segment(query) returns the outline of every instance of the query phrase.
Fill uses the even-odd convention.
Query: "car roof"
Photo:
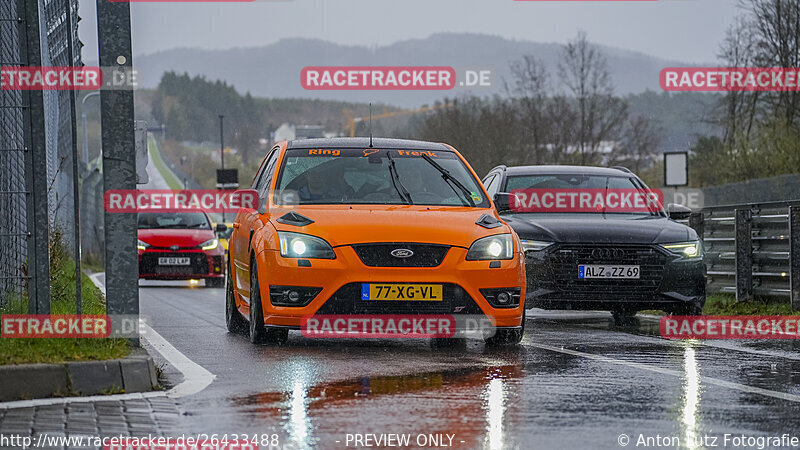
[[[288,142],[287,149],[300,148],[314,148],[318,147],[327,148],[366,148],[370,147],[370,138],[366,137],[358,137],[354,138],[346,137],[338,138],[323,138],[292,140]],[[450,151],[451,149],[443,144],[423,141],[385,138],[374,138],[372,141],[372,147],[379,148],[408,149]]]
[[[612,176],[623,177],[636,177],[631,172],[627,172],[621,169],[590,166],[551,165],[533,165],[531,166],[524,166],[508,167],[506,170],[506,176],[539,175],[570,175],[574,174],[583,175]]]

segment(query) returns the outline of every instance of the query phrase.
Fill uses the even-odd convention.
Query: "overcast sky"
[[[638,51],[664,58],[693,63],[714,62],[719,44],[728,26],[739,12],[735,5],[738,0],[575,1],[451,0],[297,0],[271,1],[259,0],[249,3],[196,3],[184,0],[184,3],[133,3],[132,8],[134,55],[148,54],[163,50],[186,47],[217,49],[260,46],[293,37],[318,38],[344,44],[376,46],[414,38],[424,38],[436,32],[475,32],[531,41],[564,43],[581,30],[586,31],[591,42]],[[81,39],[85,42],[84,59],[97,61],[95,1],[81,1]]]

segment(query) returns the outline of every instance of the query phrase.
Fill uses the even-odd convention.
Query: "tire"
[[[267,335],[263,316],[260,291],[256,261],[253,256],[250,266],[250,297],[249,320],[249,337],[252,344],[261,344],[266,342]]]
[[[227,330],[231,333],[240,333],[246,331],[248,326],[247,322],[237,309],[235,301],[232,278],[229,270],[226,276],[226,324]]]
[[[262,344],[266,343],[275,344],[283,344],[287,342],[288,338],[288,329],[282,328],[273,328],[265,327],[262,306],[260,284],[259,286],[257,264],[255,258],[252,258],[250,268],[250,275],[251,283],[250,288],[251,292],[250,298],[249,333],[250,341],[254,344]]]
[[[225,279],[224,277],[220,277],[218,278],[206,278],[205,281],[205,287],[210,288],[219,288],[224,287]]]
[[[485,339],[486,346],[505,346],[518,345],[524,336],[526,320],[526,310],[523,306],[523,314],[520,329],[502,329],[496,330],[494,336]]]

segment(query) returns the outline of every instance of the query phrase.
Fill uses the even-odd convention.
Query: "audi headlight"
[[[149,247],[150,245],[147,243],[141,240],[138,240],[137,245],[137,249],[142,251]]]
[[[554,244],[553,242],[532,240],[521,240],[522,248],[526,253],[530,251],[534,252],[543,250],[549,247]]]
[[[200,248],[205,251],[211,250],[215,249],[218,245],[219,243],[218,239],[211,239],[200,244]]]
[[[313,236],[299,233],[287,232],[278,231],[281,256],[287,258],[322,259],[335,259],[336,257],[331,245],[323,239]]]
[[[508,260],[513,258],[513,242],[511,234],[502,234],[487,237],[476,240],[471,246],[467,254],[466,259],[471,261],[480,260]]]
[[[673,253],[678,254],[684,257],[689,258],[694,258],[702,255],[702,244],[698,241],[694,241],[690,242],[679,243],[669,244],[662,244],[661,246],[667,250]]]

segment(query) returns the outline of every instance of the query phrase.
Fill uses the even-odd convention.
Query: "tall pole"
[[[219,115],[220,125],[220,147],[221,165],[221,169],[225,169],[224,158],[224,115]]]
[[[105,211],[104,215],[105,255],[107,314],[111,316],[139,316],[138,265],[136,248],[137,218],[136,213],[112,213]],[[136,186],[134,99],[132,90],[102,90],[100,95],[101,111],[103,182],[105,191],[117,189],[134,190]],[[130,3],[96,0],[99,55],[99,67],[115,67],[129,72],[132,67],[132,57]],[[135,346],[139,346],[138,329],[129,339]]]
[[[79,158],[77,144],[76,107],[76,94],[74,89],[69,92],[70,98],[70,116],[72,155],[73,195],[73,236],[75,267],[76,315],[82,315],[82,283],[81,250],[80,207],[80,179],[82,172],[79,168],[80,163]],[[66,9],[67,35],[67,53],[69,61],[69,66],[75,67],[73,17],[73,6],[72,2],[68,2]]]
[[[220,149],[221,165],[221,169],[225,170],[224,157],[224,115],[219,115],[220,127]],[[222,222],[225,223],[225,213],[223,209],[222,214]]]

